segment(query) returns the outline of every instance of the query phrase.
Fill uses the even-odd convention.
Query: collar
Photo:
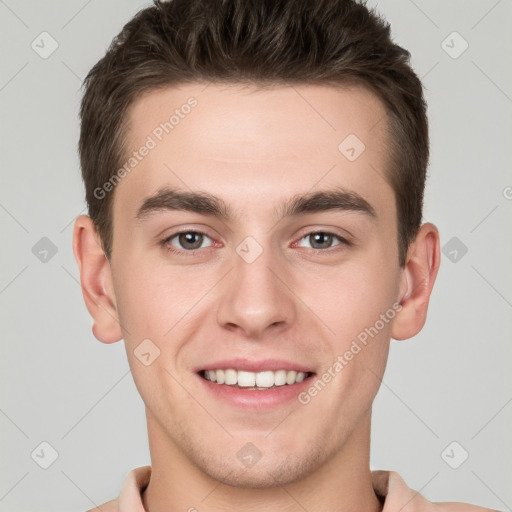
[[[434,505],[425,499],[422,495],[408,487],[398,473],[394,471],[375,470],[371,472],[373,488],[377,496],[384,504],[382,512],[430,512],[434,510]],[[143,466],[134,469],[129,472],[125,480],[118,499],[118,512],[146,512],[143,506],[141,494],[149,483],[151,472],[151,466]],[[487,510],[482,508],[468,506],[469,508],[463,510]],[[445,510],[438,507],[439,512]]]

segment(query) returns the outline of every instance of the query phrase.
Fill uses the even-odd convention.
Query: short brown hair
[[[106,257],[110,258],[112,247],[112,213],[113,191],[99,199],[94,191],[110,180],[125,159],[126,125],[127,110],[140,95],[162,87],[194,82],[215,82],[287,85],[299,84],[354,85],[369,88],[386,106],[389,147],[386,176],[395,193],[398,221],[399,264],[404,266],[408,248],[422,222],[423,197],[429,154],[428,123],[422,83],[409,64],[410,53],[392,41],[389,24],[363,2],[352,0],[174,0],[168,1],[154,0],[154,5],[139,11],[113,40],[104,57],[95,64],[84,80],[85,90],[80,109],[81,128],[79,151],[89,213],[99,234]]]

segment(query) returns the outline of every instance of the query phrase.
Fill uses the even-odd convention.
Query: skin
[[[423,224],[409,249],[405,268],[398,266],[397,219],[393,190],[383,177],[386,158],[385,108],[377,97],[362,88],[337,89],[320,85],[285,87],[263,90],[227,85],[188,84],[145,94],[131,106],[128,142],[136,150],[156,126],[193,95],[199,103],[115,188],[113,211],[113,248],[110,262],[106,259],[90,218],[82,215],[75,222],[73,248],[79,267],[85,303],[94,320],[93,333],[103,343],[124,340],[133,378],[145,404],[153,475],[142,499],[150,512],[196,509],[203,511],[242,509],[253,511],[382,510],[373,490],[369,465],[371,407],[385,369],[390,339],[408,339],[422,330],[440,259],[439,235],[432,223]],[[287,405],[263,412],[243,411],[207,393],[193,368],[236,356],[252,359],[279,358],[305,364],[321,376],[365,328],[374,325],[379,316],[401,301],[402,308],[307,406],[292,399]],[[135,217],[140,204],[164,186],[189,191],[204,191],[223,199],[234,213],[232,221],[188,211],[160,210],[139,221]],[[322,211],[278,219],[274,210],[295,195],[334,187],[356,192],[375,208],[375,218],[358,211]],[[181,228],[206,232],[202,248],[186,255],[173,254],[164,247],[188,250],[176,237],[162,246],[161,242]],[[348,161],[337,146],[351,132],[364,142],[366,149],[355,161]],[[261,245],[263,253],[249,265],[234,249],[249,235]],[[135,357],[134,350],[147,337],[159,348],[161,355],[146,367]],[[236,453],[249,441],[263,454],[251,469],[240,463]],[[346,245],[336,238],[321,249],[308,234],[321,231],[347,238],[353,245]]]

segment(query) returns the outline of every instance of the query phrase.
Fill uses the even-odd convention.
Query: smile
[[[253,372],[228,368],[230,369],[203,370],[199,373],[204,379],[221,385],[225,385],[250,390],[265,390],[282,386],[287,386],[299,383],[310,377],[312,373],[294,370],[285,370]]]

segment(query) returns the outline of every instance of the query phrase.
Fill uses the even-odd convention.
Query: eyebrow
[[[233,210],[220,198],[206,192],[182,191],[166,187],[161,189],[155,194],[145,199],[137,211],[135,218],[140,221],[144,220],[153,213],[169,210],[180,211],[188,211],[210,216],[218,217],[228,222],[233,220],[235,216]],[[339,187],[293,196],[278,208],[273,211],[279,220],[285,217],[311,213],[335,210],[362,213],[374,221],[377,217],[376,211],[369,202],[356,192]]]

